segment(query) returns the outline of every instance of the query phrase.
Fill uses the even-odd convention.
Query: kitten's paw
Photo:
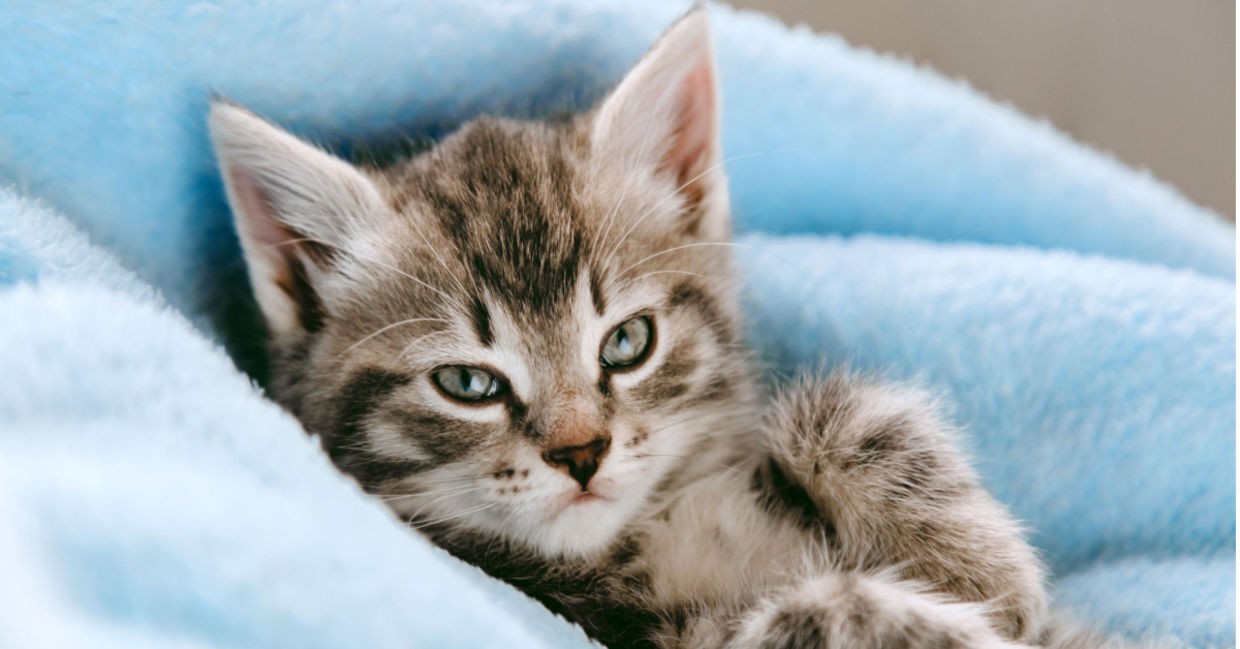
[[[902,585],[856,574],[838,574],[813,578],[787,594],[768,600],[742,621],[736,634],[728,645],[728,649],[882,649],[892,647],[924,647],[938,649],[1020,649],[1026,645],[1014,644],[998,637],[976,606],[948,602]]]
[[[824,378],[805,377],[779,394],[767,417],[766,436],[774,458],[813,494],[827,499],[842,486],[850,485],[845,505],[864,505],[865,511],[845,513],[881,515],[885,509],[919,503],[931,505],[955,498],[974,487],[976,481],[971,468],[956,449],[955,432],[943,419],[933,401],[921,391],[902,385],[885,383],[844,371],[837,371]]]
[[[1046,609],[1041,565],[1008,512],[981,487],[975,473],[957,446],[955,432],[926,395],[905,385],[887,384],[846,372],[836,372],[823,379],[803,379],[778,398],[767,421],[767,437],[772,457],[791,481],[800,485],[835,531],[837,565],[868,568],[898,566],[904,577],[914,579],[962,601],[984,604],[994,626],[1008,638],[1023,639],[1037,634]]]

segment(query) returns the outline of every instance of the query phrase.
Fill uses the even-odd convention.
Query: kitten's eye
[[[435,370],[432,374],[432,379],[445,394],[457,400],[473,402],[486,400],[499,395],[504,389],[503,383],[492,374],[479,368],[464,366],[448,366]]]
[[[601,364],[606,368],[618,368],[632,366],[643,360],[649,349],[653,336],[653,326],[649,318],[645,316],[638,316],[625,321],[612,332],[604,344],[600,356]]]

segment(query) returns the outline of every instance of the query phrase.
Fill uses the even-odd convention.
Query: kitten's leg
[[[1029,638],[1038,632],[1046,608],[1042,569],[1033,551],[1023,540],[1021,530],[1003,507],[981,488],[976,475],[957,448],[953,432],[924,395],[906,387],[883,384],[838,371],[827,378],[805,380],[778,398],[767,424],[773,460],[768,470],[803,487],[818,510],[834,527],[835,556],[841,566],[864,568],[894,566],[905,576],[967,602],[985,603],[994,626],[1008,638]]]
[[[791,590],[764,601],[738,621],[733,635],[724,646],[728,649],[878,649],[894,647],[948,649],[1015,649],[1021,646],[999,637],[976,605],[948,602],[944,598],[919,592],[911,585],[853,573],[834,573],[810,579]]]

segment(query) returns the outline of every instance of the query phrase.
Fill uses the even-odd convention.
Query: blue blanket
[[[0,647],[587,647],[581,631],[421,540],[340,476],[294,421],[269,402],[235,364],[261,373],[253,310],[202,121],[209,93],[220,92],[340,150],[378,148],[403,133],[436,136],[482,111],[534,116],[585,105],[597,97],[683,8],[651,0],[516,2],[305,1],[293,3],[25,3],[0,9],[0,176],[17,188],[0,192],[0,512]],[[987,484],[1024,520],[1056,576],[1056,600],[1081,616],[1126,635],[1171,638],[1193,648],[1235,646],[1235,231],[1173,190],[935,74],[755,15],[712,7],[725,99],[725,131],[752,340],[774,373],[844,361],[922,383],[953,404]]]

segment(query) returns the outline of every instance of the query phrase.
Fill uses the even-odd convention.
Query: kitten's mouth
[[[578,491],[570,494],[566,494],[567,497],[562,500],[562,505],[559,506],[557,514],[566,512],[576,507],[599,503],[603,503],[611,500],[595,491]]]

